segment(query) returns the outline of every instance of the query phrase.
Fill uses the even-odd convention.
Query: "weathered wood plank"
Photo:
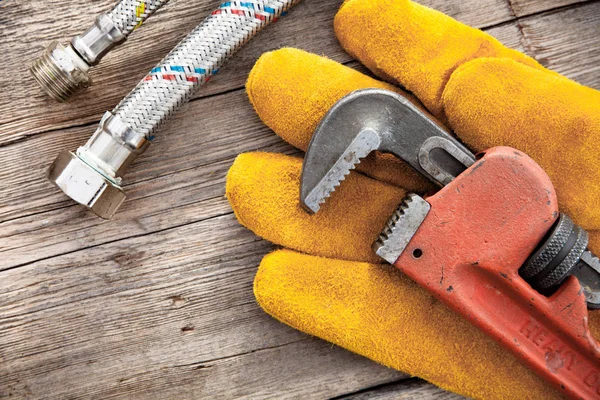
[[[445,391],[426,382],[420,379],[412,378],[388,384],[386,384],[370,389],[366,389],[359,392],[337,397],[331,400],[399,400],[404,399],[409,400],[458,400],[465,399],[465,397]]]
[[[504,24],[485,30],[485,31],[493,36],[506,46],[515,49],[524,53],[527,53],[524,47],[522,42],[523,38],[522,34],[519,29],[518,25],[514,21],[509,23]]]
[[[514,13],[517,17],[520,17],[557,8],[575,4],[580,3],[588,1],[586,0],[514,0],[508,0],[512,9]]]
[[[0,34],[4,39],[3,68],[0,72],[0,88],[12,96],[0,96],[0,106],[3,110],[0,120],[0,145],[50,130],[97,121],[105,111],[112,109],[157,62],[218,4],[214,1],[176,2],[168,4],[154,16],[122,46],[110,53],[94,71],[95,85],[87,92],[68,104],[58,104],[46,97],[36,85],[26,68],[51,40],[68,40],[90,24],[95,14],[110,7],[113,1],[107,0],[95,2],[93,8],[84,0],[73,2],[54,0],[45,2],[21,2],[5,1],[0,3]],[[332,27],[332,20],[340,4],[339,0],[322,2],[305,2],[300,4],[286,17],[264,32],[239,53],[198,96],[205,96],[241,87],[253,63],[263,52],[283,46],[299,47],[344,62],[350,59],[337,43]],[[427,0],[422,3],[438,8],[463,21],[478,26],[485,26],[513,19],[504,0],[466,1],[449,4],[442,0]]]
[[[28,393],[35,398],[104,398],[109,396],[143,398],[161,398],[175,389],[201,397],[230,398],[252,394],[257,397],[269,397],[284,390],[291,397],[300,394],[312,398],[345,393],[349,390],[396,380],[403,375],[304,335],[275,321],[260,310],[253,299],[252,284],[255,266],[271,246],[240,227],[231,214],[177,228],[121,241],[62,256],[4,272],[0,292],[0,388],[0,397],[20,397]]]
[[[321,341],[315,341],[293,343],[280,348],[267,349],[212,363],[175,368],[147,369],[142,373],[133,376],[133,381],[114,387],[101,387],[92,398],[155,399],[175,398],[248,399],[320,399],[346,392],[351,387],[356,387],[366,380],[364,374],[370,371],[369,380],[384,382],[397,378],[400,374],[375,364],[370,361]],[[374,372],[379,372],[380,376],[376,376]]]
[[[479,28],[484,28],[515,19],[506,0],[491,0],[479,1],[475,0],[459,1],[435,0],[415,0],[416,2],[435,9],[448,15],[466,24]]]
[[[600,90],[600,46],[598,46],[600,35],[600,2],[596,1],[579,6],[528,18],[521,19],[520,24],[524,37],[524,45],[527,51],[545,66],[559,72],[580,83]]]

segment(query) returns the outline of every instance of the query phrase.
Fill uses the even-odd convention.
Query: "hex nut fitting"
[[[88,74],[89,65],[80,57],[70,45],[66,47],[56,42],[52,42],[41,57],[35,61],[30,70],[36,80],[48,95],[60,102],[65,102],[78,91],[91,86],[91,79]]]
[[[67,195],[77,202],[87,207],[100,217],[106,219],[110,219],[126,198],[124,191],[117,185],[108,178],[90,166],[74,153],[67,151],[63,151],[58,156],[48,171],[48,179],[61,189]]]

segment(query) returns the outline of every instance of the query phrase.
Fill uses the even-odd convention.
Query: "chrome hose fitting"
[[[116,26],[112,20],[106,13],[102,13],[96,19],[94,25],[81,35],[75,36],[66,47],[54,41],[48,48],[42,57],[35,61],[31,69],[33,76],[45,91],[56,100],[62,102],[66,101],[77,92],[90,86],[92,82],[88,72],[91,66],[97,65],[101,58],[120,42],[124,41],[126,37]]]
[[[64,46],[56,42],[51,43],[41,57],[35,61],[30,69],[35,79],[46,92],[57,101],[64,102],[81,90],[90,86],[92,82],[88,72],[91,66],[97,65],[103,56],[127,38],[130,33],[138,27],[150,16],[169,0],[122,0],[109,12],[98,15],[93,25],[82,34],[74,37],[69,44]]]
[[[60,153],[48,171],[48,178],[66,194],[77,202],[86,206],[99,216],[105,219],[110,219],[125,199],[125,194],[120,185],[122,176],[127,168],[140,154],[144,152],[150,143],[145,136],[135,132],[110,112],[106,112],[101,121],[96,131],[84,146],[80,147],[75,153],[67,151]]]
[[[50,180],[75,201],[86,206],[99,216],[107,219],[111,218],[126,197],[121,185],[121,179],[127,168],[148,146],[150,141],[170,117],[180,109],[199,88],[205,84],[234,53],[265,27],[276,20],[300,0],[235,0],[226,1],[188,35],[155,67],[139,83],[112,111],[105,114],[95,132],[88,142],[74,153],[68,152],[61,153],[50,168],[48,174]]]

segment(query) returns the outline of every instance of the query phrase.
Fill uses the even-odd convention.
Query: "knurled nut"
[[[568,215],[561,213],[556,226],[553,230],[547,242],[542,245],[536,254],[534,254],[520,270],[520,273],[525,279],[533,277],[545,269],[551,261],[555,258],[566,243],[574,227],[574,223]]]
[[[575,225],[575,228],[578,232],[576,242],[566,257],[553,271],[541,280],[538,285],[542,289],[547,289],[561,283],[568,274],[575,266],[580,259],[587,247],[589,239],[588,233],[583,229]]]

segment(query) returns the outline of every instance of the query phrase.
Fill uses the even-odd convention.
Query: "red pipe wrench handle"
[[[426,199],[432,207],[410,242],[394,265],[451,308],[499,342],[529,367],[567,396],[574,399],[586,399],[600,398],[600,347],[589,331],[585,297],[576,278],[571,277],[549,298],[532,289],[518,274],[519,269],[543,239],[559,215],[556,195],[549,177],[533,160],[523,153],[508,147],[491,148],[472,166],[433,196]]]

